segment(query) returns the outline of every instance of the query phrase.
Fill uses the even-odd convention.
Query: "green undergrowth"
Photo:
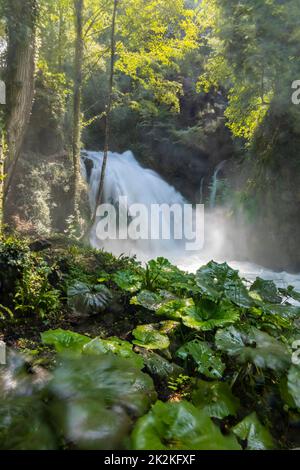
[[[162,258],[149,262],[145,268],[132,258],[120,258],[57,238],[50,240],[38,254],[23,241],[12,238],[0,240],[0,274],[1,300],[0,337],[9,345],[8,364],[0,368],[0,448],[5,449],[127,449],[165,450],[244,449],[254,450],[294,448],[300,446],[300,309],[295,305],[300,295],[291,287],[279,290],[274,283],[257,278],[251,286],[226,264],[209,263],[194,274],[185,273]],[[28,416],[35,425],[28,426]]]

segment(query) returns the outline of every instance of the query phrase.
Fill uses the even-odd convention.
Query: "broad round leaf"
[[[209,416],[222,419],[228,416],[236,416],[238,410],[240,406],[240,402],[238,398],[234,397],[228,384],[221,382],[208,382],[199,380],[195,389],[192,394],[192,401],[194,405],[206,411]]]
[[[45,332],[41,334],[42,342],[45,344],[54,346],[58,353],[64,352],[81,353],[83,346],[90,342],[91,340],[90,338],[71,331],[60,329],[55,330],[50,330]]]
[[[255,412],[251,414],[233,428],[233,432],[242,440],[247,442],[247,450],[270,450],[274,448],[274,444],[273,439],[271,435],[267,429],[261,424]]]
[[[243,363],[247,362],[251,362],[260,368],[269,368],[273,370],[281,372],[287,369],[290,363],[290,356],[285,345],[269,335],[253,327],[250,327],[246,329],[238,329],[232,326],[231,327],[218,331],[215,338],[216,344],[219,349],[227,353],[228,355],[236,357],[238,361]]]
[[[170,346],[170,341],[167,335],[160,332],[161,328],[161,324],[150,324],[146,325],[138,326],[133,332],[133,336],[135,337],[135,341],[133,341],[133,344],[150,350],[159,349],[159,350],[166,349]]]
[[[190,403],[184,401],[171,403],[163,403],[159,401],[153,406],[151,411],[146,415],[138,420],[132,435],[132,448],[135,450],[241,450],[236,438],[232,435],[224,436],[219,429],[205,412],[198,409]]]
[[[184,360],[191,356],[197,365],[198,372],[210,378],[221,378],[225,369],[225,365],[217,353],[215,353],[207,343],[198,340],[194,340],[188,343],[187,343],[178,350],[176,354],[178,357]]]
[[[118,356],[129,359],[137,368],[142,369],[144,366],[143,358],[132,350],[132,345],[127,341],[123,341],[116,337],[110,337],[112,338],[104,339],[96,338],[84,345],[82,349],[82,353],[86,355],[102,355],[108,353],[112,353]]]

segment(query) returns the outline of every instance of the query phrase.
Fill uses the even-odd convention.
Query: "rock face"
[[[144,166],[151,167],[161,175],[167,182],[171,184],[189,200],[193,202],[200,202],[200,188],[202,180],[204,195],[204,199],[208,199],[213,174],[217,165],[224,160],[229,160],[237,154],[230,133],[226,127],[223,113],[226,107],[226,100],[221,94],[209,95],[196,95],[187,89],[181,103],[181,112],[176,121],[168,125],[158,125],[141,135],[140,143],[136,147],[136,156]]]

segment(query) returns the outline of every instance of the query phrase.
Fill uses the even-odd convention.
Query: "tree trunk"
[[[34,96],[34,84],[36,57],[36,26],[38,10],[38,5],[37,0],[10,0],[7,7],[8,41],[7,64],[7,112],[6,129],[8,150],[5,158],[4,169],[5,176],[3,192],[4,205],[6,203],[16,168],[21,152],[24,139],[31,113]]]
[[[105,120],[105,133],[104,152],[102,168],[100,181],[98,193],[97,195],[95,209],[92,218],[92,224],[93,226],[96,220],[97,210],[98,206],[101,204],[103,195],[106,170],[108,157],[110,134],[110,123],[113,100],[113,89],[115,66],[116,44],[116,22],[118,3],[119,0],[114,0],[114,6],[112,19],[111,38],[111,61],[110,68],[109,91],[109,96],[108,103],[106,111]]]
[[[82,78],[83,74],[82,70],[83,64],[84,47],[83,32],[83,20],[84,0],[74,0],[76,31],[75,59],[74,68],[74,92],[73,115],[73,140],[72,144],[73,152],[73,182],[72,195],[73,199],[72,204],[72,211],[76,221],[78,221],[79,216],[78,201],[80,177],[80,160],[81,142],[82,120],[81,108],[82,90]]]

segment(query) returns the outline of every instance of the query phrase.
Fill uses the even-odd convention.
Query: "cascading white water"
[[[135,204],[142,204],[149,209],[152,204],[162,205],[167,204],[171,206],[175,204],[183,206],[186,202],[182,195],[176,191],[173,187],[166,183],[158,174],[151,170],[142,168],[129,150],[123,154],[109,152],[105,181],[103,198],[103,202],[112,204],[116,207],[121,197],[126,195],[129,207]],[[136,255],[143,260],[145,260],[159,256],[171,256],[182,246],[182,242],[173,239],[169,240],[148,240],[110,240],[100,241],[96,235],[96,228],[94,227],[91,234],[91,243],[94,247],[103,248],[117,255],[123,254]],[[100,181],[103,158],[103,152],[85,152],[83,158],[90,160],[93,164],[89,181],[90,190],[89,195],[91,208],[94,210]],[[83,171],[85,177],[87,177],[85,168]],[[145,223],[149,223],[148,219]]]
[[[218,177],[220,173],[224,167],[226,163],[226,160],[224,160],[216,167],[212,180],[211,192],[210,197],[210,208],[213,209],[216,207],[216,201],[217,197],[218,185],[219,182]]]
[[[285,272],[277,273],[252,263],[246,262],[236,262],[232,256],[233,250],[228,247],[228,240],[226,236],[226,217],[217,209],[206,211],[205,224],[205,237],[206,241],[204,249],[200,252],[185,252],[183,243],[177,240],[108,240],[100,242],[96,235],[95,226],[91,234],[91,245],[97,248],[102,248],[116,255],[124,254],[135,255],[143,262],[164,255],[181,268],[191,272],[195,271],[202,265],[212,259],[219,262],[228,261],[231,266],[240,271],[242,276],[252,281],[258,276],[267,279],[273,279],[281,288],[292,284],[300,291],[300,276],[289,274]],[[104,202],[114,204],[118,202],[120,196],[127,196],[129,206],[136,203],[143,204],[148,208],[152,204],[184,205],[186,202],[183,196],[161,178],[158,174],[151,170],[142,168],[135,158],[132,152],[128,151],[123,154],[109,153],[104,189]],[[84,152],[82,160],[88,159],[93,163],[89,178],[84,163],[82,167],[82,174],[88,181],[90,189],[89,194],[91,209],[95,208],[97,191],[99,187],[103,156],[103,152]],[[210,204],[215,205],[217,191],[218,175],[226,163],[224,160],[215,170]]]

